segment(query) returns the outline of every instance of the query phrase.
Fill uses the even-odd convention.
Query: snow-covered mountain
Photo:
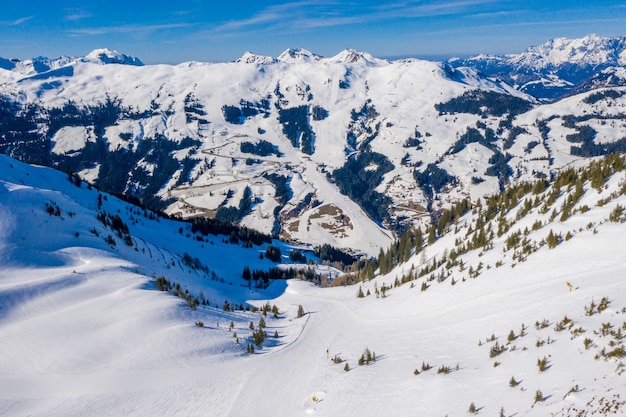
[[[257,255],[270,247],[227,242],[226,237],[194,232],[190,225],[164,219],[103,193],[72,176],[41,167],[28,166],[0,154],[0,358],[0,413],[4,416],[41,415],[99,415],[309,416],[406,415],[604,416],[625,414],[624,335],[626,328],[626,288],[623,284],[626,207],[626,162],[619,156],[575,163],[552,180],[522,184],[471,208],[448,213],[420,239],[413,233],[385,253],[371,279],[344,287],[347,276],[335,277],[337,287],[321,288],[303,280],[275,281],[266,289],[259,289],[242,279],[241,265],[263,270],[276,264]],[[285,254],[290,246],[273,241]]]
[[[608,38],[592,35],[577,39],[557,38],[540,45],[531,47],[519,54],[499,55],[479,55],[465,59],[454,59],[449,62],[454,66],[471,66],[490,76],[499,77],[519,89],[538,98],[552,100],[557,99],[602,70],[611,67],[624,67],[626,63],[626,38],[622,37]]]
[[[349,49],[327,59],[303,49],[289,49],[276,58],[246,54],[235,62],[139,66],[138,60],[110,51],[97,50],[83,58],[59,60],[46,71],[0,70],[0,151],[22,160],[56,167],[77,174],[107,191],[140,199],[144,204],[184,218],[211,217],[240,224],[296,242],[330,245],[374,256],[412,225],[429,225],[445,207],[463,199],[475,200],[502,191],[506,184],[550,177],[572,162],[625,149],[626,128],[623,117],[626,100],[620,87],[585,92],[545,105],[498,78],[488,77],[475,69],[413,59],[386,61]],[[602,72],[590,86],[618,85],[620,66],[601,84]]]
[[[79,63],[112,64],[120,64],[127,65],[142,66],[143,64],[139,58],[132,57],[107,48],[95,49],[84,57],[75,57],[63,56],[51,59],[46,57],[37,57],[32,59],[24,60],[0,58],[0,68],[11,71],[16,72],[21,75],[30,75],[43,73],[60,68],[70,66]]]

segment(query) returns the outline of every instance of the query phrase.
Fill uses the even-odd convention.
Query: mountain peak
[[[138,58],[123,54],[117,51],[106,48],[101,48],[94,50],[84,57],[85,61],[89,62],[105,64],[118,64],[139,66],[143,66],[143,63]]]
[[[278,61],[291,63],[306,62],[318,61],[322,59],[322,56],[313,53],[305,49],[299,48],[289,48],[282,53],[278,58]]]
[[[626,38],[621,37],[609,38],[601,37],[595,34],[591,34],[577,39],[561,38],[552,39],[541,45],[529,47],[526,51],[516,57],[519,63],[528,65],[532,63],[545,67],[567,64],[599,65],[604,64],[622,64],[626,63],[626,59],[620,57],[626,49]]]
[[[365,63],[369,65],[380,65],[388,62],[374,57],[368,53],[357,51],[358,50],[347,48],[349,49],[345,49],[331,59],[334,61],[346,63]]]
[[[277,59],[270,56],[257,55],[247,51],[239,58],[235,62],[239,63],[258,64],[272,64],[277,62]]]

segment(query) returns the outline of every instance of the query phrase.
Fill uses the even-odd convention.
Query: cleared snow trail
[[[349,327],[353,324],[353,316],[342,302],[322,297],[315,290],[307,289],[306,293],[299,291],[309,284],[292,280],[286,292],[280,299],[281,304],[303,305],[309,319],[301,334],[296,341],[278,352],[265,355],[259,355],[247,365],[253,368],[252,373],[238,395],[228,415],[232,417],[248,415],[265,416],[290,416],[307,415],[314,411],[311,398],[317,395],[315,405],[323,406],[319,392],[325,392],[329,387],[315,385],[319,375],[324,372],[323,368],[335,366],[330,359],[326,357],[326,349],[332,349],[333,341]]]

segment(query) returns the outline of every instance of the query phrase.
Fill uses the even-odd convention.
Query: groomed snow
[[[27,166],[0,155],[2,178],[0,182],[0,358],[0,413],[7,416],[144,415],[261,416],[466,415],[472,402],[482,415],[497,415],[502,406],[508,416],[572,415],[571,409],[598,410],[600,398],[611,400],[626,388],[619,366],[621,359],[597,360],[593,356],[608,342],[596,333],[609,321],[615,330],[626,322],[626,288],[623,284],[625,232],[623,223],[604,222],[616,204],[626,204],[625,196],[599,208],[594,202],[609,195],[623,182],[623,176],[613,177],[601,195],[590,188],[581,201],[593,209],[566,220],[547,225],[529,236],[533,238],[574,229],[575,237],[551,250],[545,246],[516,266],[502,251],[504,237],[496,240],[496,248],[479,256],[475,251],[464,255],[465,271],[457,270],[441,284],[433,280],[425,292],[420,290],[423,279],[387,290],[385,298],[374,296],[374,291],[430,261],[451,247],[455,236],[445,237],[389,274],[359,285],[368,296],[357,299],[358,286],[321,289],[303,281],[276,282],[266,290],[249,289],[240,277],[242,265],[271,266],[237,245],[223,244],[217,236],[212,244],[196,242],[180,234],[178,224],[164,220],[150,222],[111,197],[103,201],[104,208],[128,221],[137,250],[118,242],[114,249],[103,241],[107,231],[95,218],[97,191],[73,186],[64,174]],[[260,313],[222,311],[223,299],[262,306],[267,298],[280,309],[280,318],[266,317],[268,340],[254,355],[245,354],[250,339],[249,321],[258,324]],[[203,292],[212,304],[191,310],[181,299],[157,290],[151,276],[163,273],[194,293]],[[179,264],[182,251],[198,257],[221,279],[213,280]],[[554,330],[565,314],[586,331],[580,336]],[[584,308],[604,297],[611,299],[607,310],[588,317]],[[467,269],[480,261],[489,266],[477,279],[468,278]],[[367,347],[375,355],[376,361],[360,367],[357,361]],[[507,350],[490,359],[491,335]],[[60,207],[61,216],[47,215],[44,204],[53,202]],[[539,373],[536,360],[546,357],[549,369]],[[596,345],[587,351],[582,343],[589,336]],[[305,317],[295,317],[299,304],[305,308]],[[533,324],[545,320],[550,324],[542,330]],[[543,392],[543,400],[535,404],[536,390]],[[507,344],[510,329],[518,338]],[[459,223],[461,236],[469,217]],[[498,258],[505,260],[502,267],[493,267]],[[437,373],[440,367],[449,367],[450,373]],[[99,238],[89,232],[92,227],[100,231]],[[509,387],[511,376],[520,384]],[[422,363],[433,366],[424,372]],[[233,330],[241,342],[236,345]]]

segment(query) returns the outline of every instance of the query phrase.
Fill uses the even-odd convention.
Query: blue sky
[[[234,60],[248,50],[256,54],[276,56],[289,47],[301,47],[324,56],[331,56],[348,47],[368,52],[378,57],[418,56],[426,58],[464,56],[479,53],[515,53],[555,37],[580,37],[593,33],[603,36],[626,36],[626,6],[623,1],[534,0],[520,1],[471,0],[309,1],[244,0],[230,1],[186,0],[181,2],[157,0],[146,1],[126,0],[71,0],[61,1],[39,0],[21,1],[7,0],[0,10],[0,56],[7,58],[56,57],[61,55],[82,56],[96,48],[106,47],[141,58],[145,63],[177,63],[190,60],[216,62]]]

